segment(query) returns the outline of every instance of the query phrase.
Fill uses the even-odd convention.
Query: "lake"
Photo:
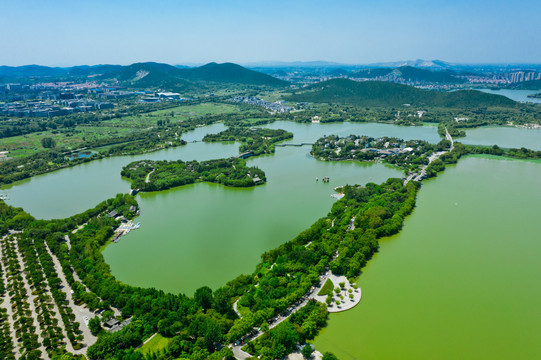
[[[425,182],[419,194],[416,209],[406,220],[402,232],[395,236],[380,240],[380,251],[365,269],[358,282],[363,292],[362,302],[352,310],[339,314],[331,314],[329,325],[315,341],[316,348],[322,351],[333,351],[341,360],[364,359],[541,359],[541,344],[538,337],[541,332],[541,268],[538,261],[541,256],[541,223],[538,218],[541,211],[541,162],[494,159],[468,156],[436,178]]]
[[[537,90],[523,90],[501,89],[497,90],[489,89],[474,89],[487,93],[505,96],[515,101],[522,102],[541,103],[541,98],[528,98],[528,95],[537,93],[541,92],[541,89]]]
[[[467,157],[436,178],[425,182],[419,194],[416,209],[406,220],[403,231],[392,238],[382,239],[380,251],[369,263],[359,280],[364,299],[354,310],[331,315],[329,325],[315,341],[318,350],[335,352],[341,359],[449,358],[539,358],[541,354],[537,336],[541,331],[541,298],[539,258],[541,254],[540,243],[541,163],[531,161],[505,160],[486,157]],[[141,227],[105,249],[103,255],[117,279],[129,284],[191,294],[200,286],[208,285],[215,289],[240,274],[253,272],[261,253],[291,239],[329,211],[334,200],[331,196],[334,186],[384,181],[389,177],[402,177],[401,171],[381,164],[363,164],[355,162],[322,162],[308,156],[309,147],[276,147],[276,154],[250,159],[247,165],[260,167],[266,172],[268,183],[249,189],[229,188],[215,184],[200,183],[160,192],[138,194]],[[238,155],[238,144],[197,143],[138,156],[108,158],[47,174],[14,184],[1,191],[9,195],[9,204],[23,207],[37,218],[62,218],[85,210],[117,193],[129,191],[129,183],[120,177],[121,167],[138,159],[201,160]],[[301,124],[280,121],[266,126],[292,131],[295,137],[289,143],[313,142],[324,134],[390,136],[436,142],[440,140],[434,126],[412,127],[359,123]],[[469,130],[462,142],[507,147],[529,147],[541,151],[540,130],[501,127]],[[205,134],[219,132],[225,128],[221,123],[183,135],[187,141],[200,140]],[[314,180],[330,176],[329,185]]]

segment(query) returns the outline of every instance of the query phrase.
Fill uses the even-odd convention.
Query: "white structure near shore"
[[[332,301],[328,308],[328,313],[335,313],[349,310],[356,306],[361,301],[362,293],[361,288],[354,288],[355,284],[351,284],[345,276],[336,276],[329,271],[322,281],[322,287],[329,278],[333,282],[333,292]],[[322,303],[326,304],[327,295],[319,295],[315,294],[314,299]],[[344,283],[344,286],[340,288],[340,292],[336,293],[334,289],[338,287],[340,283]],[[339,304],[336,303],[338,300]]]

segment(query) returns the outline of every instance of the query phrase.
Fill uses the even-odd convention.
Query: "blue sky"
[[[0,0],[0,65],[39,64],[53,66],[108,63],[125,64],[142,61],[155,61],[173,64],[218,62],[295,61],[323,60],[354,64],[414,59],[439,59],[452,62],[473,63],[487,62],[494,63],[541,63],[541,1],[459,0],[454,1],[422,0],[398,1],[295,0],[253,1],[157,0],[152,1],[96,0],[91,1],[73,0]]]

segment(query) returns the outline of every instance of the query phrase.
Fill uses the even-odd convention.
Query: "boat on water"
[[[0,200],[7,200],[8,198],[8,196],[4,194],[0,194]]]

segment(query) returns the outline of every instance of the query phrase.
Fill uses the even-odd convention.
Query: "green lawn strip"
[[[168,347],[171,341],[171,339],[163,336],[159,334],[156,334],[151,340],[136,350],[138,352],[144,355],[155,353],[159,351],[163,350]]]
[[[332,295],[332,292],[334,288],[334,286],[333,282],[329,279],[327,279],[327,280],[317,295],[319,296],[328,295]]]

